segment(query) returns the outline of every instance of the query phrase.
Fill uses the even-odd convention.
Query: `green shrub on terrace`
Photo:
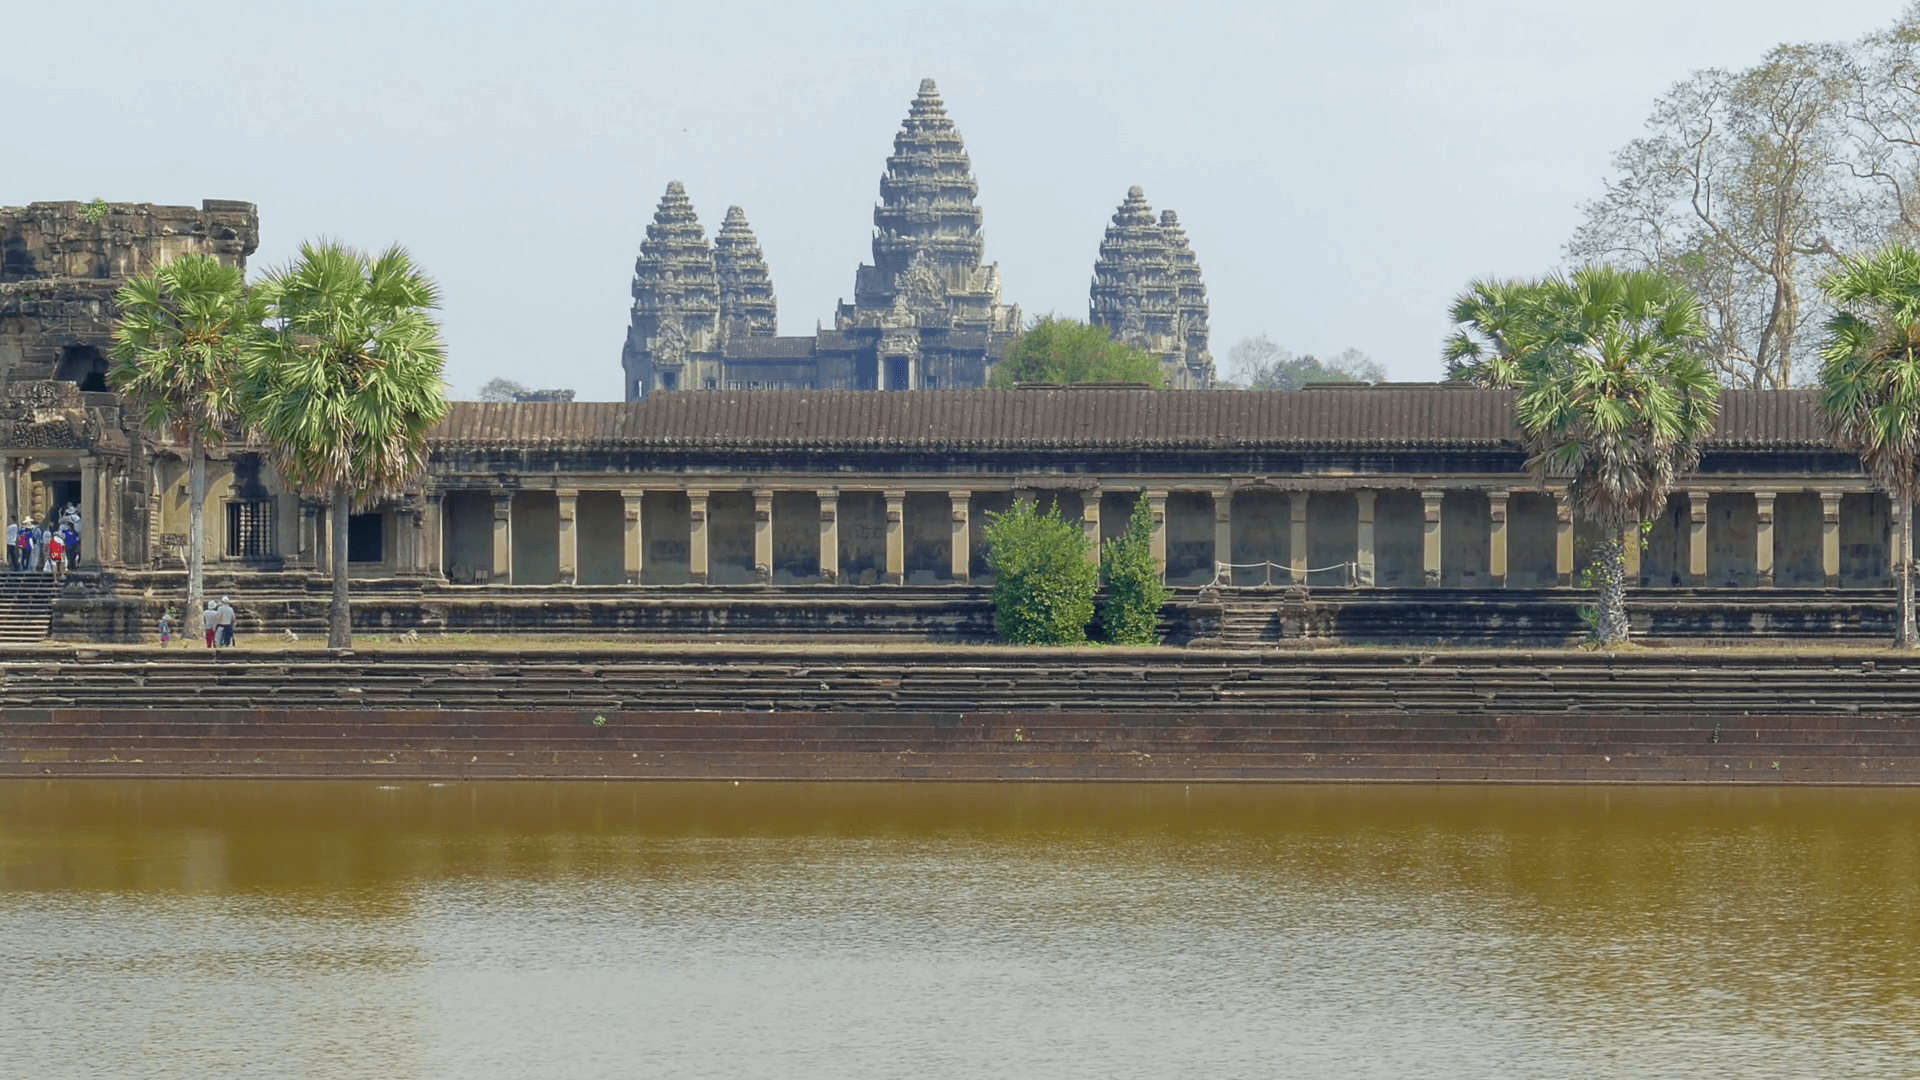
[[[1014,643],[1060,645],[1082,643],[1094,613],[1094,598],[1098,585],[1098,569],[1090,559],[1090,547],[1079,525],[1060,519],[1056,505],[1043,515],[1027,502],[1017,501],[1007,513],[989,514],[985,532],[988,548],[988,562],[995,576],[993,591],[996,630],[1002,638]]]
[[[1114,644],[1135,645],[1157,644],[1159,612],[1170,596],[1153,558],[1151,537],[1152,521],[1148,499],[1142,497],[1136,500],[1125,532],[1121,537],[1107,541],[1102,554],[1101,573],[1107,587],[1107,600],[1101,611],[1101,622],[1108,641]]]

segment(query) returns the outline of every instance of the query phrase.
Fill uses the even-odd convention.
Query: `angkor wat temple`
[[[622,355],[626,401],[637,401],[658,390],[930,390],[980,387],[1023,325],[1020,307],[1004,302],[999,264],[985,264],[983,217],[969,155],[930,78],[922,82],[887,160],[873,217],[872,262],[856,269],[852,301],[837,305],[831,327],[809,336],[778,336],[776,296],[764,256],[740,206],[731,206],[711,245],[681,182],[669,183],[642,242],[633,277],[631,321]],[[1207,329],[1208,305],[1199,265],[1172,210],[1156,217],[1137,186],[1118,208],[1099,248],[1090,295],[1090,319],[1160,358],[1169,387],[1205,388],[1214,378]]]
[[[324,618],[329,547],[346,545],[362,630],[559,632],[663,637],[983,639],[992,635],[984,521],[1019,498],[1055,507],[1094,540],[1116,536],[1139,500],[1151,507],[1154,555],[1175,593],[1163,616],[1170,641],[1255,644],[1302,638],[1381,642],[1563,643],[1580,639],[1590,536],[1561,490],[1529,476],[1507,392],[1412,384],[1274,392],[1121,388],[963,390],[900,391],[660,389],[632,402],[457,403],[431,436],[428,468],[408,492],[338,522],[278,477],[258,447],[238,439],[216,449],[209,471],[205,547],[212,587],[234,594],[247,629],[316,629]],[[188,494],[184,449],[140,423],[102,383],[119,284],[181,252],[205,252],[242,266],[258,240],[252,205],[210,201],[200,208],[63,202],[0,210],[0,467],[6,515],[41,517],[71,502],[82,508],[81,566],[38,618],[62,637],[137,641],[182,593]],[[1708,448],[1632,555],[1630,608],[1639,632],[1672,638],[1873,637],[1891,633],[1890,538],[1903,513],[1825,436],[1812,391],[1728,391]],[[995,310],[986,276],[943,294],[945,326],[860,327],[860,312],[878,310],[887,265],[930,268],[936,255],[888,243],[863,274],[844,335],[912,333],[922,362],[970,316]],[[712,289],[713,334],[766,344],[772,301],[723,304]],[[721,243],[735,295],[762,295],[743,221]],[[978,269],[978,247],[957,243],[937,253]],[[1145,206],[1123,210],[1115,228],[1147,226]],[[1197,305],[1184,321],[1144,323],[1146,333],[1185,332]],[[23,575],[0,575],[0,589],[24,589]]]

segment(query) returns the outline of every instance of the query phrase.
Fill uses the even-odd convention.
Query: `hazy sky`
[[[1171,4],[661,3],[489,5],[185,3],[161,8],[110,1],[85,4],[19,3],[7,10],[0,93],[9,104],[0,170],[0,205],[73,198],[196,204],[207,197],[257,202],[264,232],[255,267],[285,262],[303,238],[329,236],[370,248],[403,241],[443,285],[450,381],[464,395],[495,374],[617,400],[633,259],[666,183],[682,179],[711,236],[729,204],[743,205],[771,265],[784,334],[810,333],[850,291],[868,251],[879,173],[920,78],[935,77],[971,154],[985,212],[987,258],[1000,264],[1009,301],[1084,318],[1092,263],[1103,228],[1130,184],[1143,185],[1154,208],[1178,210],[1210,287],[1214,355],[1260,331],[1297,352],[1368,351],[1398,379],[1435,378],[1446,303],[1474,275],[1537,273],[1557,265],[1582,201],[1598,194],[1610,152],[1637,134],[1654,97],[1694,68],[1749,65],[1781,40],[1847,40],[1895,20],[1901,0],[1623,0],[1600,6],[1513,0],[1373,0]]]

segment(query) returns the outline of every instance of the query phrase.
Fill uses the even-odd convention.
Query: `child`
[[[166,648],[170,645],[174,626],[176,619],[176,614],[173,608],[169,607],[158,620],[158,631],[161,648]]]

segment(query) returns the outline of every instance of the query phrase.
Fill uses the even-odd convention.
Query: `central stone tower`
[[[897,136],[880,183],[880,202],[874,212],[873,263],[857,268],[853,303],[838,305],[836,328],[900,325],[902,315],[912,316],[914,327],[1013,332],[1019,329],[1019,308],[1001,303],[1001,281],[997,264],[984,265],[983,213],[975,202],[979,190],[960,133],[948,117],[934,80],[924,79]]]

